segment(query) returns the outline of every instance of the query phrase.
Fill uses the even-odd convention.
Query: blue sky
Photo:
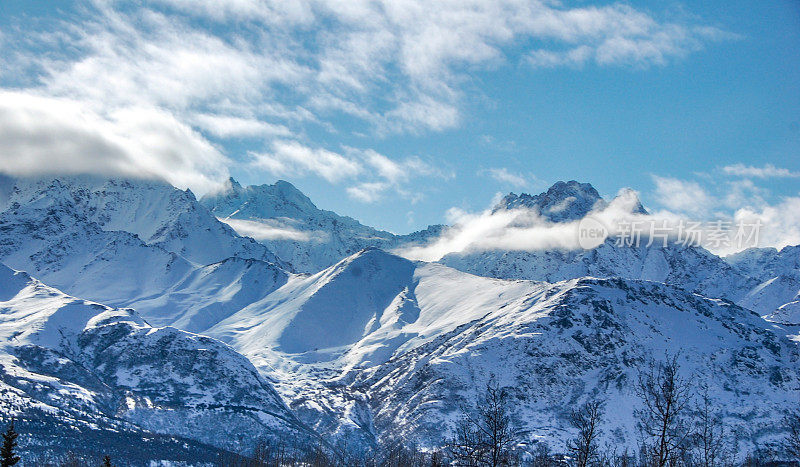
[[[519,0],[305,2],[160,0],[132,5],[110,1],[79,3],[5,0],[0,5],[0,170],[16,174],[94,172],[160,176],[198,192],[210,190],[231,174],[245,185],[288,179],[320,206],[399,233],[446,221],[450,208],[473,212],[486,208],[498,192],[539,192],[557,180],[588,181],[609,197],[625,186],[637,189],[646,206],[705,217],[782,209],[800,196],[800,3],[793,1],[745,2],[535,2]],[[786,225],[800,232],[800,219]]]

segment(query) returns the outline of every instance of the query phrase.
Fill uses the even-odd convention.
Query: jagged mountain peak
[[[637,191],[628,187],[626,187],[619,190],[618,194],[615,196],[614,201],[621,200],[626,203],[629,208],[631,213],[636,214],[641,214],[645,215],[649,214],[642,204]]]
[[[278,262],[277,258],[264,246],[249,238],[242,238],[228,226],[218,221],[197,200],[191,191],[178,189],[163,180],[106,177],[90,175],[80,175],[65,177],[23,177],[1,181],[12,186],[11,190],[1,190],[10,193],[7,203],[13,210],[14,217],[8,209],[0,219],[18,226],[22,217],[40,219],[42,211],[54,206],[82,222],[93,223],[108,232],[127,232],[136,236],[148,245],[158,247],[181,256],[193,263],[208,264],[232,256],[248,257]]]
[[[231,176],[230,176],[226,182],[225,185],[225,190],[228,191],[238,192],[242,190],[243,188],[241,184]]]
[[[421,243],[439,235],[444,226],[430,226],[424,230],[406,235],[398,235],[364,225],[352,218],[319,208],[301,191],[287,181],[279,180],[274,183],[242,187],[232,178],[228,183],[229,187],[226,191],[207,195],[199,201],[221,220],[246,232],[266,232],[259,240],[265,242],[279,257],[292,265],[294,272],[316,273],[367,247],[374,247],[390,250],[402,243]]]
[[[588,183],[581,183],[574,180],[566,181],[558,181],[546,191],[537,195],[508,193],[495,207],[493,211],[505,209],[526,208],[537,210],[543,216],[552,222],[559,222],[576,220],[583,217],[600,203],[606,203],[594,187]]]
[[[239,218],[264,219],[280,217],[296,219],[307,219],[319,210],[309,198],[292,184],[284,180],[278,180],[273,184],[251,185],[244,187],[231,177],[226,184],[228,188],[222,192],[205,195],[200,201],[217,216],[223,218],[234,216]]]

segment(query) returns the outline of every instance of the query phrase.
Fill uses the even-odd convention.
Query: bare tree
[[[787,434],[784,440],[784,449],[790,458],[795,461],[800,462],[800,410],[795,410],[785,417],[784,421],[787,430]]]
[[[691,400],[691,388],[687,381],[680,376],[677,356],[667,356],[665,363],[651,362],[647,370],[640,372],[637,388],[637,393],[644,406],[636,411],[638,426],[642,436],[642,446],[643,462],[647,465],[663,467],[677,462],[677,458],[686,445],[686,441],[691,432],[684,419]]]
[[[532,454],[532,458],[531,467],[552,467],[555,463],[551,452],[549,447],[547,443],[543,442],[536,443],[536,449]]]
[[[458,465],[472,466],[485,465],[494,467],[502,465],[509,465],[512,460],[512,449],[517,442],[511,424],[511,412],[508,390],[500,387],[492,377],[487,385],[484,393],[477,406],[472,410],[462,408],[462,416],[456,427],[455,437],[448,445],[452,457]]]
[[[509,403],[509,394],[505,388],[500,388],[496,382],[491,381],[487,386],[483,403],[478,408],[480,421],[478,426],[488,443],[489,462],[492,467],[508,464],[510,459],[510,449],[514,447],[515,442],[511,424],[511,417]]]
[[[607,448],[599,455],[598,465],[605,467],[607,466],[622,467],[630,467],[635,466],[635,457],[630,454],[626,447],[620,455],[615,448]]]
[[[463,407],[461,417],[457,423],[455,429],[455,438],[448,443],[448,449],[457,466],[478,466],[483,456],[483,445],[480,434],[475,421]]]
[[[601,431],[599,426],[604,410],[604,403],[600,401],[588,401],[578,408],[571,411],[569,419],[572,426],[578,430],[577,437],[567,442],[567,447],[574,458],[575,465],[579,467],[585,467],[592,464],[598,458],[598,439],[601,435]]]
[[[696,459],[696,463],[704,467],[710,467],[718,465],[724,462],[726,451],[726,436],[724,426],[720,416],[713,409],[713,402],[710,397],[708,391],[708,386],[704,384],[702,387],[701,400],[696,406],[695,410],[697,414],[695,435],[697,452]]]

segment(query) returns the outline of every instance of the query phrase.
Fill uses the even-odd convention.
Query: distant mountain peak
[[[234,192],[238,192],[242,190],[242,187],[240,183],[231,176],[232,177],[229,177],[226,184],[226,188],[230,191]]]
[[[278,180],[273,184],[251,185],[244,187],[231,177],[227,183],[228,189],[219,193],[207,194],[200,201],[219,217],[228,217],[235,214],[239,215],[238,217],[262,219],[279,217],[294,218],[306,218],[318,210],[312,201],[303,193],[292,184],[283,180]]]
[[[568,181],[558,181],[546,191],[537,195],[508,193],[494,208],[493,212],[505,209],[527,208],[536,210],[544,217],[553,222],[560,222],[576,220],[583,217],[600,203],[604,203],[603,199],[594,187],[588,183],[581,183],[574,180]]]
[[[627,203],[629,207],[631,213],[636,214],[641,214],[645,215],[649,214],[642,204],[640,200],[637,192],[631,188],[625,187],[620,190],[614,200],[618,200],[621,199]]]

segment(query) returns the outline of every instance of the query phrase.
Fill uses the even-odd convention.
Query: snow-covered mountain
[[[782,323],[800,324],[800,246],[787,246],[779,251],[773,248],[753,248],[724,258],[727,262],[745,274],[758,280],[758,285],[750,290],[741,302],[745,306],[766,314],[768,319]]]
[[[269,383],[264,380],[248,360],[229,347],[213,339],[172,328],[152,328],[131,309],[117,309],[71,297],[28,276],[0,265],[0,401],[5,415],[14,415],[24,423],[46,425],[48,430],[69,427],[106,431],[109,440],[122,433],[129,437],[156,437],[166,435],[226,448],[248,447],[252,439],[284,433],[294,436],[313,436],[287,408]]]
[[[9,292],[0,297],[0,340],[5,336],[7,361],[34,376],[60,379],[81,395],[59,405],[76,420],[85,414],[98,424],[215,443],[199,427],[224,423],[250,440],[259,433],[309,428],[328,438],[347,437],[366,446],[398,437],[430,446],[442,441],[458,408],[472,399],[491,373],[513,390],[519,407],[518,424],[531,440],[563,441],[567,424],[564,409],[601,394],[609,403],[607,441],[621,446],[633,443],[631,382],[646,359],[680,352],[683,368],[699,382],[712,373],[711,392],[729,423],[748,444],[774,439],[779,415],[800,396],[798,327],[775,323],[795,323],[799,249],[755,250],[723,259],[697,247],[618,247],[608,242],[593,250],[471,251],[446,256],[438,263],[412,261],[379,249],[436,239],[443,226],[400,237],[318,208],[288,182],[244,188],[231,179],[229,189],[198,202],[188,193],[154,182],[70,178],[0,183],[0,261],[30,273],[70,295],[48,288],[20,273],[5,273]],[[606,203],[589,184],[563,181],[540,195],[509,195],[492,210],[528,209],[554,222],[575,221]],[[58,387],[45,385],[23,408],[46,402]],[[96,318],[72,319],[75,307],[95,310]],[[226,223],[259,236],[260,243],[238,235]],[[69,297],[78,296],[117,307],[113,309]],[[224,411],[239,404],[247,409],[235,416]],[[10,383],[3,393],[22,394],[20,387]],[[165,365],[154,356],[164,354],[176,360]],[[82,367],[63,374],[60,364]]]
[[[187,296],[188,287],[165,295],[165,306],[134,305],[150,320],[167,319],[191,324],[202,302],[227,308],[197,330],[228,343],[248,358],[275,383],[276,388],[304,422],[327,434],[351,434],[365,442],[397,436],[432,445],[441,442],[448,422],[503,361],[502,383],[519,389],[520,421],[533,439],[563,440],[567,422],[563,408],[602,392],[617,415],[607,423],[625,428],[614,435],[616,444],[633,443],[631,382],[648,356],[682,353],[687,374],[714,374],[714,396],[730,422],[748,442],[762,441],[774,435],[773,422],[798,393],[800,362],[796,345],[785,336],[795,331],[773,326],[752,312],[722,300],[708,299],[676,287],[646,281],[615,279],[575,279],[553,283],[485,278],[467,274],[440,264],[410,261],[377,249],[368,248],[315,275],[280,274],[257,262],[236,273],[236,293],[249,289],[264,291],[248,304],[235,298],[225,302],[228,286],[217,289],[199,286],[203,293]],[[260,287],[247,287],[247,275],[257,279]]]
[[[201,206],[190,191],[179,190],[160,180],[113,179],[87,176],[74,177],[2,179],[0,183],[12,185],[0,188],[6,195],[3,210],[10,209],[17,212],[34,208],[40,209],[57,206],[70,210],[72,215],[96,224],[104,231],[124,231],[135,235],[149,246],[155,246],[176,254],[193,263],[205,265],[233,256],[277,262],[276,257],[268,248],[250,238],[240,236],[226,224],[218,222],[208,211]]]
[[[445,255],[440,262],[454,268],[481,276],[508,279],[522,279],[552,282],[588,276],[608,278],[614,277],[662,282],[711,297],[728,299],[777,321],[785,323],[800,321],[794,312],[800,291],[800,246],[787,247],[779,252],[774,249],[752,249],[723,259],[699,247],[689,247],[671,243],[664,246],[657,243],[652,246],[617,246],[613,240],[608,240],[592,250],[576,249],[572,250],[556,249],[509,250],[503,249],[481,250],[472,249]],[[535,196],[508,194],[493,208],[493,214],[506,209],[528,209],[554,223],[580,220],[593,210],[602,209],[608,205],[591,185],[572,181],[557,183],[545,192]],[[638,201],[632,211],[636,214],[646,214],[644,207]]]
[[[657,281],[673,285],[711,297],[725,298],[734,301],[743,300],[749,291],[758,285],[759,281],[736,269],[717,256],[699,247],[686,247],[674,244],[666,246],[636,247],[616,246],[611,239],[593,250],[480,251],[447,255],[439,262],[463,271],[483,276],[510,279],[522,279],[554,282],[587,276],[600,277],[619,277],[628,279]]]
[[[263,245],[249,238],[239,236],[228,226],[218,221],[194,199],[193,195],[159,181],[102,179],[91,177],[70,177],[61,179],[0,179],[1,200],[5,209],[0,214],[0,260],[11,267],[29,272],[49,284],[74,295],[121,307],[132,300],[160,294],[202,265],[233,257],[282,263]]]
[[[715,407],[741,443],[737,448],[745,451],[779,434],[774,423],[787,408],[797,403],[799,374],[798,346],[750,311],[724,301],[709,299],[658,283],[615,279],[582,278],[544,286],[529,285],[530,292],[499,303],[506,305],[484,309],[485,315],[464,323],[374,368],[355,374],[352,386],[370,395],[369,403],[376,431],[440,444],[443,430],[459,417],[459,407],[473,404],[491,377],[510,390],[516,415],[515,426],[528,434],[529,441],[544,440],[560,451],[569,435],[565,421],[571,407],[593,398],[606,401],[605,441],[621,448],[634,446],[634,410],[640,405],[633,391],[639,368],[646,366],[649,357],[662,358],[667,353],[680,356],[683,374],[696,386],[707,384]]]
[[[439,235],[443,229],[442,225],[431,226],[425,230],[406,235],[398,235],[366,226],[351,218],[317,208],[309,198],[288,182],[280,180],[274,184],[243,187],[231,177],[223,191],[205,196],[199,201],[215,215],[241,232],[264,242],[282,259],[291,264],[296,271],[310,273],[317,272],[362,249],[372,247],[390,249],[400,244],[422,243]]]
[[[546,191],[537,195],[522,193],[518,195],[512,192],[505,196],[496,204],[492,210],[494,212],[505,210],[525,208],[552,222],[561,222],[579,220],[593,210],[603,209],[608,204],[590,183],[582,183],[572,180],[567,182],[561,181],[557,182]],[[631,212],[638,214],[647,214],[644,208],[639,201]]]

